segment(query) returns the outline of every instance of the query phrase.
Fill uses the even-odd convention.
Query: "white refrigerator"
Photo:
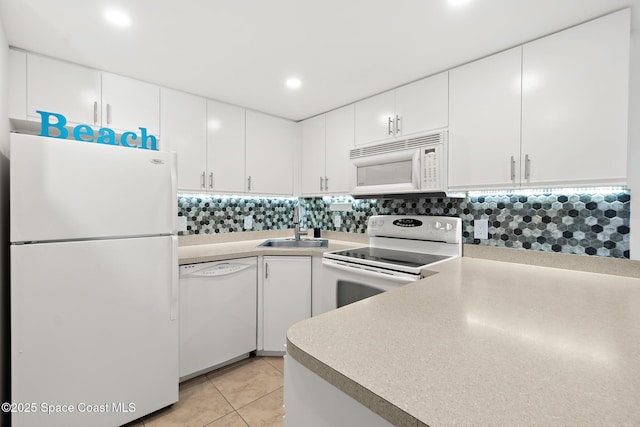
[[[11,278],[11,399],[15,406],[12,416],[12,427],[51,426],[118,426],[176,402],[178,398],[178,271],[176,225],[177,211],[175,153],[169,153],[26,135],[12,134],[10,150]]]

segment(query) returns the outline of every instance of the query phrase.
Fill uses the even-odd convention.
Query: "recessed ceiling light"
[[[291,89],[297,89],[301,86],[301,82],[299,79],[295,78],[289,78],[286,82],[287,87]]]
[[[127,14],[122,11],[113,9],[109,9],[104,12],[104,16],[107,21],[112,24],[116,26],[123,27],[127,27],[131,25],[131,19]]]
[[[471,3],[472,0],[447,0],[448,3],[450,7],[457,8],[463,7],[470,3]]]

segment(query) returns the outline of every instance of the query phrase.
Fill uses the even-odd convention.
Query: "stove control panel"
[[[460,219],[455,217],[432,216],[387,215],[389,216],[373,216],[368,219],[368,235],[372,237],[388,237],[445,242],[448,243],[457,243],[461,242],[462,236],[462,223]]]

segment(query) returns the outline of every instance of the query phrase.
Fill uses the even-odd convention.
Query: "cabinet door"
[[[263,343],[264,351],[272,351],[285,352],[286,330],[295,323],[311,317],[311,257],[278,257],[266,256],[263,260],[264,279],[263,284]]]
[[[293,155],[295,144],[297,140],[297,126],[295,122],[247,110],[246,117],[246,158],[247,192],[263,195],[293,195]]]
[[[159,143],[159,149],[163,151],[176,151],[178,163],[178,189],[189,191],[201,191],[205,189],[203,182],[203,175],[206,169],[206,145],[207,141],[206,124],[206,99],[170,89],[161,88],[161,119],[162,137]]]
[[[389,91],[355,103],[355,145],[360,145],[391,138],[395,137],[394,123],[395,115],[395,91]]]
[[[529,179],[523,174],[524,182],[531,185],[552,184],[619,184],[626,183],[630,15],[627,9],[523,45],[522,153],[529,159]]]
[[[301,173],[301,191],[303,195],[315,195],[322,194],[324,190],[325,172],[325,156],[326,116],[324,114],[308,119],[302,122]]]
[[[209,191],[215,191],[240,194],[245,191],[245,110],[242,108],[210,100],[207,103],[207,163],[208,167],[207,184]]]
[[[521,65],[521,48],[517,47],[454,69],[450,71],[449,128],[449,188],[461,189],[513,187],[518,185],[516,169],[519,165],[520,151]]]
[[[448,123],[448,72],[444,72],[401,87],[396,90],[396,114],[400,120],[397,126],[398,132],[404,136],[447,127]]]
[[[139,132],[137,128],[147,128],[147,134],[154,135],[160,135],[159,127],[160,107],[159,102],[160,92],[159,87],[142,81],[108,73],[102,73],[102,125],[121,131]]]
[[[349,184],[349,169],[351,165],[349,158],[349,150],[354,147],[354,105],[349,105],[330,112],[326,114],[326,143],[325,168],[326,172],[325,189],[327,193],[347,193],[350,191]]]
[[[27,118],[40,121],[40,115],[36,113],[36,110],[58,113],[64,115],[69,124],[84,124],[100,126],[101,75],[99,71],[60,61],[31,54],[27,54]]]

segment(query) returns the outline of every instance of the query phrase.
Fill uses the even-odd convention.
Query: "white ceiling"
[[[465,7],[453,8],[444,0],[127,0],[0,0],[0,15],[10,45],[59,58],[296,120],[304,119],[377,93],[633,4],[634,10],[640,0],[470,0]],[[132,26],[124,29],[112,27],[102,17],[106,7],[119,7],[131,14]],[[302,80],[302,87],[296,91],[286,89],[285,78],[296,75]],[[631,11],[637,22],[636,10]]]

